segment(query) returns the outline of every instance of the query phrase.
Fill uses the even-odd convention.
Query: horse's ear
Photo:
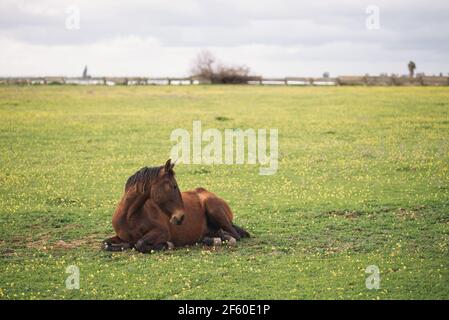
[[[171,159],[168,159],[165,164],[164,167],[164,169],[167,173],[170,169],[171,165]]]
[[[168,159],[164,166],[165,173],[166,172],[173,172],[173,170],[175,163],[171,163],[171,159]]]

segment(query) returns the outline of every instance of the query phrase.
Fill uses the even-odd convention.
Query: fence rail
[[[308,86],[449,86],[449,77],[445,76],[420,76],[412,78],[403,76],[402,77],[386,76],[338,76],[340,77],[328,78],[296,77],[273,78],[253,77],[248,78],[245,84],[254,85],[285,85]],[[86,78],[76,77],[63,77],[50,76],[46,77],[0,77],[0,85],[52,85],[61,84],[84,85],[187,85],[207,84],[211,82],[206,80],[194,77],[162,77],[158,78],[140,77],[90,77]]]

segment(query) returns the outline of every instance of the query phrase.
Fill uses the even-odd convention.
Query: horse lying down
[[[113,215],[112,224],[117,236],[104,240],[103,248],[108,251],[121,251],[133,248],[143,253],[155,250],[169,249],[173,247],[191,245],[198,243],[203,243],[207,245],[219,245],[223,241],[227,241],[229,245],[235,245],[237,240],[250,236],[247,231],[233,223],[233,214],[228,204],[222,199],[201,187],[191,191],[181,192],[175,179],[174,164],[169,159],[164,166],[156,167],[144,167],[129,178],[126,184],[124,193]]]

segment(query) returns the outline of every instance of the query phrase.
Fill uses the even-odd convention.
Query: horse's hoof
[[[228,242],[228,246],[232,246],[233,247],[237,245],[237,240],[233,237],[232,237],[228,240],[227,244]]]
[[[173,243],[169,241],[167,241],[167,249],[170,250],[174,249],[174,247],[175,247]]]
[[[215,237],[217,238],[213,238],[213,245],[216,246],[220,246],[222,245],[222,241],[221,238]]]

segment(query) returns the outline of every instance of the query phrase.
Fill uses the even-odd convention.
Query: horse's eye
[[[177,185],[174,185],[174,186],[175,191],[178,187]]]

